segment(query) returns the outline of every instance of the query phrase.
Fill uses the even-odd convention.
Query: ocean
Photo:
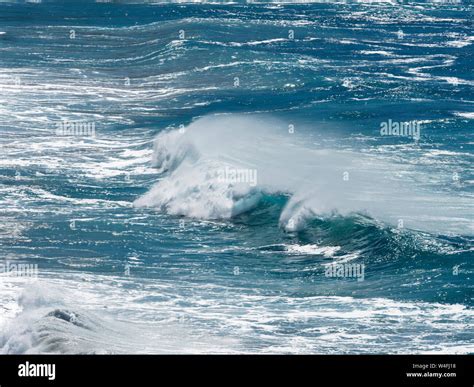
[[[474,60],[473,5],[466,1],[268,2],[196,3],[20,1],[0,4],[0,354],[52,353],[76,354],[165,353],[308,353],[326,354],[397,353],[473,353],[474,147]]]

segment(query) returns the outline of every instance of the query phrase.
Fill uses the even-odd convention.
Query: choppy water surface
[[[0,270],[0,349],[6,353],[437,353],[472,353],[474,348],[473,311],[473,135],[473,7],[467,3],[340,4],[67,4],[47,3],[0,3]],[[38,265],[38,278],[18,274],[18,264]],[[395,123],[416,122],[400,136],[392,130]],[[385,124],[392,132],[380,132]]]

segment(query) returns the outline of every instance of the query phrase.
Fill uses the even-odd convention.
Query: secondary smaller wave
[[[123,297],[117,298],[115,287],[95,288],[96,282],[103,282],[98,278],[92,280],[87,290],[81,288],[81,295],[84,299],[82,306],[78,306],[76,296],[71,292],[85,284],[77,283],[79,277],[51,281],[43,280],[27,285],[18,298],[19,311],[16,316],[2,324],[0,332],[0,354],[108,354],[131,353],[176,353],[180,351],[188,353],[201,353],[210,348],[217,352],[222,352],[222,341],[209,335],[201,337],[184,324],[170,324],[170,320],[156,321],[156,316],[144,318],[140,309],[140,303],[130,305],[119,312],[130,317],[130,307],[137,316],[134,320],[122,318],[107,308],[118,310],[124,302]],[[107,305],[95,302],[99,299],[108,301]],[[227,345],[231,345],[232,340],[224,340]],[[101,293],[106,288],[107,294]],[[226,351],[232,352],[228,346]]]

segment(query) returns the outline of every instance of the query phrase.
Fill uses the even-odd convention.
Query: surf
[[[249,211],[258,206],[262,197],[266,195],[285,195],[289,198],[280,215],[279,225],[288,231],[303,230],[312,219],[362,214],[392,227],[405,228],[441,234],[472,235],[473,226],[469,215],[472,211],[471,198],[424,187],[424,173],[412,165],[393,162],[351,150],[324,147],[314,144],[304,135],[292,134],[285,122],[268,116],[250,116],[229,114],[209,116],[198,119],[185,128],[166,130],[155,138],[152,164],[161,173],[159,181],[133,203],[137,207],[154,208],[169,214],[204,219],[228,219]],[[258,171],[258,183],[229,179],[222,179],[222,171],[231,168]],[[399,179],[406,174],[410,178]]]

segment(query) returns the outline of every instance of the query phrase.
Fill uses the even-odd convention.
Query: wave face
[[[155,4],[116,2],[69,4],[48,2],[0,2],[0,353],[470,353],[474,351],[472,298],[473,250],[473,46],[471,5],[423,1],[360,4],[356,2],[309,4]]]

